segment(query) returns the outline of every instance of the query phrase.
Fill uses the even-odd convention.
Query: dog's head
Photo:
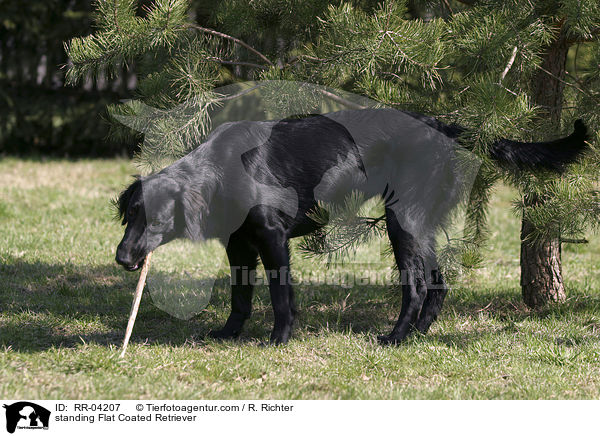
[[[124,235],[117,249],[115,261],[131,272],[139,269],[148,253],[176,238],[188,238],[194,240],[200,239],[202,232],[202,216],[206,207],[202,194],[190,187],[190,184],[161,173],[143,178],[139,177],[126,189],[122,192],[116,202],[119,217],[126,226]]]

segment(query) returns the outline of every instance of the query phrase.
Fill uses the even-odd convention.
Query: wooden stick
[[[122,350],[120,357],[124,357],[132,332],[135,321],[140,304],[143,291],[146,280],[147,274],[149,269],[149,265],[152,252],[150,252],[146,257],[143,264],[140,276],[136,288],[134,298],[132,305],[128,323],[123,343]]]

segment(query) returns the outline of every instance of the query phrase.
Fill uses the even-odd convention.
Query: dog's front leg
[[[226,339],[235,338],[239,336],[245,322],[250,316],[252,309],[252,299],[254,283],[252,281],[258,261],[258,254],[255,248],[241,235],[234,233],[231,237],[227,246],[227,253],[230,264],[231,272],[231,313],[226,323],[222,329],[209,332],[210,337],[218,339]]]
[[[271,234],[262,240],[259,251],[269,282],[270,292],[274,315],[274,326],[270,340],[272,344],[282,344],[287,343],[290,337],[296,312],[293,291],[291,284],[290,266],[288,240],[281,235]]]

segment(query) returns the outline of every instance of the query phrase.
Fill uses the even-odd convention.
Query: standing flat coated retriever
[[[259,256],[267,273],[274,314],[274,326],[271,336],[271,343],[287,343],[291,333],[296,311],[290,279],[289,239],[316,231],[320,227],[310,216],[320,202],[341,203],[352,192],[361,192],[366,199],[376,196],[384,197],[387,230],[397,265],[402,277],[402,305],[398,321],[390,334],[378,338],[383,343],[398,343],[415,330],[426,332],[440,312],[447,289],[437,269],[434,242],[436,232],[470,186],[478,165],[467,171],[460,153],[465,150],[456,141],[463,130],[422,115],[389,109],[366,109],[275,121],[240,121],[221,125],[195,150],[158,173],[138,179],[119,196],[118,205],[122,223],[127,225],[116,255],[116,261],[130,271],[138,269],[149,252],[176,238],[200,239],[219,238],[226,248],[232,275],[232,304],[230,316],[221,330],[210,332],[214,338],[232,338],[239,335],[245,321],[250,316],[253,287],[243,279],[256,269]],[[586,126],[577,120],[574,133],[565,138],[543,143],[522,143],[503,139],[490,146],[489,155],[503,166],[514,169],[542,169],[559,172],[585,152]]]

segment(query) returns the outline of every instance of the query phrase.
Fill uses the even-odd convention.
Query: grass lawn
[[[398,296],[383,286],[296,286],[300,315],[292,341],[283,347],[262,347],[272,328],[272,315],[267,288],[258,287],[255,299],[255,311],[239,341],[220,343],[205,339],[206,333],[226,321],[229,304],[226,278],[221,275],[207,307],[186,322],[158,309],[147,292],[144,296],[128,353],[122,360],[118,356],[138,273],[127,273],[114,262],[114,252],[123,230],[113,219],[109,201],[127,182],[135,170],[127,160],[53,161],[45,162],[5,159],[0,162],[0,398],[63,399],[113,399],[120,398],[219,399],[257,398],[296,399],[501,399],[600,398],[600,237],[592,235],[589,245],[564,245],[563,254],[568,301],[565,305],[531,313],[521,301],[519,282],[519,222],[509,206],[514,193],[503,186],[496,191],[490,220],[492,233],[484,268],[464,278],[451,290],[441,317],[426,336],[415,336],[399,347],[380,347],[374,340],[377,334],[389,332],[399,311]],[[193,257],[175,248],[157,254],[152,268],[168,270],[168,259],[181,266],[199,264],[212,271],[220,265],[224,250],[213,243],[194,248]],[[293,260],[295,272],[320,271],[324,266],[295,254]],[[379,257],[377,241],[359,253],[365,261]],[[387,260],[370,265],[383,271],[391,265]],[[357,264],[343,266],[351,271]]]

